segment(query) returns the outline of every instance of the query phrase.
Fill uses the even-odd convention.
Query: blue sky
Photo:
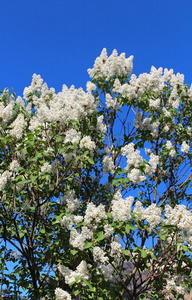
[[[114,47],[119,53],[125,52],[126,56],[134,55],[134,67],[133,72],[138,75],[143,72],[149,72],[151,66],[173,68],[175,72],[185,73],[185,82],[191,84],[192,80],[191,67],[192,45],[192,22],[191,18],[192,10],[192,0],[186,0],[136,0],[132,1],[126,0],[18,0],[0,0],[1,13],[0,22],[0,56],[1,60],[0,89],[2,90],[6,87],[13,87],[17,95],[22,95],[24,87],[30,85],[33,72],[40,74],[45,81],[59,92],[65,82],[68,86],[74,84],[78,89],[81,85],[84,89],[88,79],[87,68],[92,67],[95,59],[105,47],[110,55]]]

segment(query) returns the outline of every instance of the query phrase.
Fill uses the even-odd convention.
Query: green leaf
[[[22,238],[23,238],[23,237],[25,234],[25,232],[21,232],[20,230],[19,235],[19,237]]]
[[[76,296],[81,293],[81,290],[78,289],[74,291],[75,296]]]
[[[96,241],[100,241],[106,238],[106,236],[102,233],[104,232],[99,232],[98,235],[98,239],[97,237]]]
[[[70,252],[73,256],[74,255],[77,253],[78,253],[78,251],[74,249],[71,249]]]
[[[132,230],[133,230],[134,232],[135,228],[133,224],[129,222],[129,223],[126,224],[125,229],[126,233],[129,234],[131,229]]]
[[[86,241],[84,247],[84,249],[88,249],[88,248],[92,247],[93,243],[94,242],[90,242]]]
[[[141,257],[143,258],[147,257],[147,253],[148,255],[147,251],[143,250],[141,250]]]
[[[126,256],[130,254],[130,251],[128,250],[124,250],[123,248],[122,253]]]
[[[89,159],[88,157],[88,162],[93,165],[95,164],[95,163],[92,157],[90,157]]]

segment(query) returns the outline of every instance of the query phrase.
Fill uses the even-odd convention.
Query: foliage
[[[151,68],[151,72],[142,74],[138,78],[132,73],[132,56],[126,59],[124,54],[118,55],[115,50],[108,58],[105,48],[96,60],[93,68],[88,70],[92,81],[87,83],[87,93],[82,89],[68,88],[64,85],[61,92],[57,94],[53,88],[49,89],[39,75],[34,74],[31,85],[24,89],[23,99],[5,89],[0,96],[0,204],[1,272],[1,299],[75,299],[77,295],[81,295],[81,299],[145,299],[146,295],[154,299],[170,294],[177,298],[182,297],[191,288],[192,218],[190,210],[191,199],[190,195],[192,155],[190,150],[192,145],[191,127],[192,97],[192,88],[184,84],[184,77],[180,74],[174,75],[172,70]]]

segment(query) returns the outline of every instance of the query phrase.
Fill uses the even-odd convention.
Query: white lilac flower
[[[105,98],[106,102],[106,107],[109,109],[115,110],[117,107],[117,99],[116,98],[112,98],[112,96],[110,94],[106,94]]]
[[[106,155],[105,157],[104,155],[103,162],[103,172],[105,173],[109,173],[114,174],[115,172],[116,166],[114,164],[113,160],[111,156]]]
[[[128,178],[133,182],[136,184],[138,184],[144,181],[145,181],[146,177],[147,176],[141,175],[140,174],[140,170],[135,168],[134,169],[133,168],[129,174],[128,173]]]
[[[83,216],[77,215],[72,215],[68,216],[63,216],[63,218],[59,221],[57,222],[61,224],[61,226],[65,227],[69,230],[71,230],[74,224],[75,225],[76,225],[82,222],[83,220]]]
[[[188,210],[187,210],[186,206],[182,205],[176,205],[173,209],[170,205],[166,205],[165,210],[165,216],[166,218],[165,223],[169,225],[173,225],[178,227],[179,229],[183,230],[190,231],[192,227],[192,219],[191,212]]]
[[[163,112],[166,117],[170,117],[171,115],[171,114],[164,106],[163,108]]]
[[[72,299],[69,293],[65,291],[60,288],[56,288],[55,293],[56,299],[59,300],[70,300]]]
[[[98,117],[97,120],[97,129],[101,131],[103,133],[105,133],[107,129],[107,128],[106,124],[103,123],[104,117],[103,115],[102,115]]]
[[[159,157],[158,155],[154,155],[152,152],[150,155],[150,159],[148,164],[144,165],[146,166],[145,172],[146,176],[148,174],[151,178],[153,174],[154,173],[159,162]]]
[[[125,169],[128,170],[132,167],[138,168],[140,163],[143,162],[143,159],[141,155],[140,156],[140,151],[136,149],[135,151],[134,147],[134,143],[131,143],[121,148],[122,155],[126,155],[127,163],[127,167],[126,165]]]
[[[112,214],[114,221],[122,221],[126,222],[131,219],[131,209],[132,203],[134,199],[132,196],[130,196],[125,199],[122,198],[121,193],[120,191],[117,191],[113,198],[112,203]]]
[[[9,169],[11,171],[17,173],[18,172],[19,164],[17,160],[13,160],[10,164]]]
[[[151,123],[151,118],[145,118],[143,121],[142,126],[146,128],[150,131],[152,136],[155,138],[157,137],[157,129],[156,129],[159,125],[160,124],[159,121],[157,121],[153,123]]]
[[[72,128],[70,129],[69,130],[65,132],[65,135],[64,144],[68,142],[71,142],[73,144],[79,142],[81,138],[81,133],[76,131],[76,130]]]
[[[76,191],[72,190],[70,191],[65,195],[63,197],[64,202],[67,204],[67,208],[66,212],[70,212],[72,213],[78,209],[80,204],[79,198],[78,200],[75,196],[75,192]]]
[[[99,270],[101,270],[102,273],[104,277],[110,280],[113,278],[114,270],[114,268],[110,263],[106,265],[101,263],[98,263],[97,268],[97,274],[100,274]]]
[[[150,206],[145,209],[140,201],[137,201],[134,208],[133,212],[135,213],[135,219],[141,221],[145,221],[148,223],[150,231],[161,222],[161,209],[154,204],[154,203],[150,205]]]
[[[25,103],[23,99],[19,96],[18,96],[16,100],[16,103],[20,104],[21,106],[25,107]]]
[[[32,116],[31,120],[30,118],[30,123],[29,130],[33,131],[33,132],[38,129],[38,127],[42,126],[41,122],[39,120],[36,116]]]
[[[113,92],[116,93],[121,93],[122,92],[121,85],[121,84],[118,78],[116,78],[113,85]]]
[[[175,149],[171,149],[170,153],[169,153],[171,157],[174,157],[176,153]]]
[[[61,220],[58,222],[62,225],[61,226],[65,227],[69,230],[71,230],[74,224],[74,216],[72,215],[68,216],[67,218],[67,216],[63,216]]]
[[[70,232],[70,238],[69,242],[73,247],[78,249],[82,251],[84,250],[85,241],[92,238],[93,234],[93,233],[90,229],[85,226],[83,226],[80,233],[79,231],[78,231],[73,227]]]
[[[78,232],[75,228],[72,228],[70,232],[70,237],[69,244],[73,246],[73,247],[78,249],[82,251],[83,251],[85,243],[85,240],[87,239],[83,239],[82,235],[79,233]]]
[[[8,179],[11,175],[12,174],[8,171],[6,171],[1,174],[0,175],[0,191],[4,188],[6,184]]]
[[[110,248],[111,247],[110,251],[110,255],[115,258],[117,259],[121,256],[122,250],[122,245],[118,242],[114,240],[111,242]]]
[[[60,265],[58,268],[62,275],[64,276],[66,284],[70,284],[76,280],[75,278],[77,277],[81,277],[81,279],[78,280],[77,279],[77,283],[80,283],[82,278],[83,279],[85,280],[89,280],[90,276],[90,275],[87,268],[87,263],[83,260],[77,267],[75,271],[72,270],[67,267]],[[82,284],[83,285],[84,285],[83,281]]]
[[[28,93],[38,93],[39,97],[35,94],[32,95],[33,102],[36,106],[36,117],[39,123],[43,125],[46,122],[57,122],[60,124],[64,124],[72,120],[78,120],[85,117],[93,114],[96,109],[97,105],[93,96],[89,91],[88,93],[84,92],[82,88],[76,89],[73,85],[69,88],[65,85],[63,85],[62,91],[57,94],[55,92],[52,88],[48,90],[47,84],[42,84],[42,79],[35,75],[37,80],[37,84],[32,83],[32,85],[24,90],[24,98],[28,100]]]
[[[41,172],[51,173],[52,171],[52,165],[47,162],[45,162],[41,168]]]
[[[105,79],[108,80],[115,75],[118,76],[124,76],[122,75],[130,76],[132,71],[133,66],[132,59],[133,61],[133,56],[128,57],[130,58],[125,58],[125,53],[122,53],[119,57],[116,50],[113,50],[113,53],[108,57],[105,47],[102,51],[100,56],[96,58],[93,69],[88,69],[88,72],[91,78],[99,79],[100,77],[102,78],[103,76],[107,78]]]
[[[150,107],[159,108],[160,106],[160,99],[158,98],[156,99],[150,99],[149,102]]]
[[[88,203],[87,208],[85,212],[84,222],[86,222],[88,224],[95,224],[95,225],[99,224],[102,220],[107,218],[107,216],[105,210],[105,206],[102,204],[96,207],[93,203]]]
[[[185,153],[188,153],[190,148],[188,144],[184,141],[183,142],[181,146],[181,151]]]
[[[83,222],[83,216],[77,215],[75,215],[74,218],[74,224],[77,225],[82,222]]]
[[[167,140],[166,143],[166,147],[169,151],[172,147],[172,144],[170,140]]]
[[[168,132],[170,129],[171,128],[167,125],[166,124],[163,130],[166,132]]]
[[[109,224],[105,224],[104,227],[104,232],[106,236],[107,237],[111,237],[112,233],[113,235],[114,228]]]
[[[86,88],[87,92],[91,93],[92,91],[96,90],[96,85],[93,83],[89,81],[86,83]]]
[[[105,256],[107,254],[99,247],[97,246],[93,248],[93,256],[94,262],[99,262],[104,264],[105,263],[109,261],[109,258]]]
[[[32,79],[31,86],[25,88],[23,94],[25,100],[28,100],[29,99],[28,96],[29,93],[35,93],[40,92],[43,82],[43,80],[40,75],[34,74],[33,73]]]
[[[12,128],[9,133],[10,133],[10,135],[14,137],[14,135],[17,139],[21,138],[24,130],[24,128],[26,124],[25,120],[24,119],[24,115],[20,113],[15,120],[11,125],[11,129]]]
[[[0,103],[0,118],[2,123],[6,123],[12,116],[14,112],[13,109],[14,104],[13,103],[9,103],[7,106],[3,106],[5,105],[1,102]]]
[[[95,142],[91,140],[91,137],[89,136],[85,136],[85,137],[81,139],[80,144],[80,148],[85,148],[91,151],[95,149],[96,147]]]

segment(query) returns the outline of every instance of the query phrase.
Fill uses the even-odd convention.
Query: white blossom
[[[103,133],[105,133],[107,129],[107,128],[106,124],[103,123],[104,117],[103,115],[102,115],[98,117],[97,120],[97,129],[101,131]]]
[[[134,143],[131,143],[121,148],[122,155],[126,155],[127,163],[127,167],[126,165],[125,169],[128,170],[132,167],[138,168],[140,163],[144,162],[143,161],[143,159],[141,155],[140,156],[140,151],[134,148]]]
[[[86,88],[87,92],[91,92],[90,93],[95,90],[96,90],[96,85],[93,83],[89,81],[88,81],[86,85]]]
[[[11,125],[11,128],[13,128],[9,131],[10,135],[14,137],[14,135],[17,139],[21,138],[24,130],[24,128],[26,124],[25,120],[24,119],[24,115],[21,113],[20,113],[15,120]]]
[[[5,105],[1,102],[0,103],[0,118],[2,123],[6,123],[9,119],[10,121],[10,119],[14,113],[13,108],[14,104],[13,103],[9,103],[7,106],[3,106]]]
[[[171,128],[167,125],[166,124],[163,130],[166,132],[168,132],[170,129]]]
[[[182,295],[183,295],[189,292],[188,291],[188,290],[186,286],[182,286],[183,280],[181,275],[181,279],[179,275],[178,276],[174,276],[174,278],[167,279],[166,287],[165,287],[168,292],[173,293],[171,292],[176,292],[179,296],[179,294]]]
[[[47,162],[46,162],[42,165],[41,170],[41,172],[51,173],[52,171],[52,165]]]
[[[76,130],[72,128],[70,129],[69,130],[65,132],[65,135],[64,144],[68,142],[71,142],[73,144],[79,142],[81,138],[81,133],[76,131]]]
[[[55,293],[56,298],[59,300],[71,300],[72,299],[69,293],[65,291],[60,288],[56,288]]]
[[[106,102],[106,106],[108,109],[112,109],[113,110],[117,109],[117,99],[112,97],[110,94],[106,94],[105,98]]]
[[[155,108],[159,108],[160,106],[160,99],[158,98],[156,99],[150,99],[149,102],[150,107]]]
[[[185,153],[188,153],[190,148],[188,144],[184,141],[183,142],[181,146],[181,151]]]
[[[170,153],[169,153],[171,157],[174,157],[176,153],[175,149],[171,149]]]
[[[97,246],[93,248],[93,256],[94,262],[99,262],[104,264],[105,263],[109,261],[109,258],[105,256],[107,254],[99,247]]]
[[[154,203],[149,206],[145,209],[140,201],[137,201],[134,208],[133,213],[134,211],[136,220],[147,221],[148,225],[149,225],[149,229],[150,231],[161,222],[161,211],[160,207],[157,207]]]
[[[172,147],[172,145],[171,141],[168,140],[166,143],[166,147],[169,151]]]
[[[114,221],[122,221],[126,222],[131,219],[131,209],[132,203],[134,199],[132,196],[130,196],[125,199],[122,198],[121,193],[120,191],[117,191],[113,198],[112,203],[112,214]]]
[[[13,160],[10,164],[9,166],[9,170],[16,173],[18,172],[19,164],[17,160]]]
[[[114,228],[109,224],[105,224],[104,227],[104,232],[106,236],[107,237],[111,237],[112,233],[113,235]]]
[[[171,115],[171,114],[164,106],[163,108],[163,112],[166,117],[170,117]]]
[[[165,223],[169,225],[173,225],[178,227],[179,229],[184,230],[190,231],[192,227],[192,219],[191,212],[188,210],[187,210],[186,206],[182,205],[176,205],[173,209],[170,205],[166,205],[165,210],[165,216],[166,218]]]
[[[61,273],[65,278],[66,285],[67,284],[69,284],[75,281],[76,281],[75,277],[81,277],[81,279],[88,280],[89,280],[90,276],[87,268],[87,264],[86,261],[83,260],[77,267],[75,271],[72,270],[67,267],[63,266],[64,265],[59,265],[58,268]],[[77,283],[82,283],[83,286],[84,284],[84,283],[80,281],[82,280],[77,280]]]
[[[141,175],[140,174],[140,170],[135,168],[133,169],[132,169],[130,173],[128,175],[129,179],[136,184],[138,184],[144,181],[145,181],[146,177],[147,176]]]
[[[104,155],[103,162],[103,172],[105,173],[109,173],[114,174],[115,172],[116,167],[111,156],[106,155],[105,157]]]
[[[93,234],[91,230],[85,226],[83,226],[81,230],[81,232],[79,232],[73,227],[70,232],[70,238],[69,242],[73,247],[78,249],[82,251],[84,250],[85,241],[88,239],[91,239]]]
[[[0,175],[0,191],[4,188],[6,184],[8,179],[11,175],[12,174],[8,171],[6,171],[1,174]]]
[[[95,225],[99,224],[102,220],[107,218],[106,211],[105,213],[105,208],[103,204],[100,204],[100,205],[96,207],[93,203],[88,203],[87,208],[85,212],[84,222],[86,222],[88,224],[95,224]]]
[[[150,155],[150,159],[148,164],[144,165],[146,166],[145,173],[146,174],[148,174],[151,178],[154,173],[159,162],[159,158],[160,159],[158,155],[154,155],[152,152]]]
[[[89,136],[85,136],[85,137],[81,139],[80,144],[80,148],[85,148],[91,151],[95,149],[96,147],[95,142],[91,140],[91,137]]]
[[[130,57],[126,59],[125,57],[125,53],[122,53],[119,57],[116,50],[113,50],[113,53],[108,58],[106,49],[104,48],[101,53],[100,57],[97,57],[95,61],[94,66],[92,69],[88,69],[88,72],[91,78],[99,79],[99,78],[103,76],[107,78],[105,79],[108,80],[112,77],[116,75],[120,76],[125,75],[129,76],[131,74],[133,66],[132,59],[133,61],[133,56],[130,56]]]
[[[117,259],[121,256],[122,250],[122,244],[119,243],[119,238],[115,236],[112,242],[111,243],[110,247],[111,247],[110,251],[110,255],[116,259]]]
[[[75,196],[75,192],[76,191],[72,190],[70,191],[65,195],[63,197],[64,202],[67,204],[67,208],[66,212],[70,212],[72,213],[78,209],[80,205],[80,203],[79,198],[78,200]]]
[[[98,263],[97,268],[98,272],[96,273],[100,274],[99,270],[101,270],[102,273],[104,277],[108,279],[109,280],[111,280],[113,277],[114,272],[114,268],[110,263],[106,265],[101,263]]]

